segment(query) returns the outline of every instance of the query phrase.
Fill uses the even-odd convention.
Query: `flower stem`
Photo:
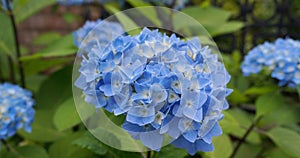
[[[22,62],[20,60],[21,55],[20,52],[18,37],[17,26],[16,28],[15,18],[12,10],[10,5],[10,1],[8,0],[6,0],[6,6],[9,13],[10,19],[11,19],[11,23],[13,28],[14,35],[14,39],[15,43],[16,51],[18,66],[19,71],[21,80],[21,85],[24,89],[26,85],[25,84],[25,80],[23,66]]]
[[[243,136],[239,141],[235,148],[234,149],[230,157],[230,158],[234,158],[241,146],[245,141],[248,136],[254,128],[257,123],[262,117],[257,118],[254,122],[253,120],[253,122],[249,127]]]
[[[10,152],[11,152],[17,156],[20,157],[20,154],[11,146],[4,140],[1,140],[1,143],[5,146],[7,151]]]
[[[150,150],[148,151],[147,152],[147,158],[151,158],[151,150]]]

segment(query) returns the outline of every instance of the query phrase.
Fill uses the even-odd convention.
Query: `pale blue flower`
[[[299,77],[300,65],[300,42],[289,38],[284,39],[279,38],[273,43],[265,42],[265,43],[254,48],[246,55],[244,60],[241,66],[244,76],[248,76],[251,74],[255,74],[259,73],[262,69],[266,69],[271,71],[271,77],[275,78],[275,79],[279,80],[279,86],[283,86],[287,85],[293,88],[300,84],[299,80],[300,76]]]
[[[13,136],[17,131],[18,130],[22,128],[27,132],[31,132],[31,125],[34,119],[35,110],[33,109],[34,101],[32,98],[32,93],[27,90],[23,89],[17,85],[15,85],[8,83],[3,83],[5,84],[0,84],[0,139],[3,140],[7,139],[9,137]]]

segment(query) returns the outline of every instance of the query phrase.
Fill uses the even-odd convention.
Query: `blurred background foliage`
[[[235,90],[229,97],[231,108],[224,112],[225,116],[221,123],[224,135],[214,138],[215,151],[208,153],[199,153],[193,157],[214,158],[228,158],[233,152],[240,139],[243,143],[234,157],[239,158],[285,158],[300,157],[300,108],[299,97],[294,89],[278,87],[276,81],[264,73],[247,77],[242,76],[240,64],[247,51],[263,41],[288,36],[296,38],[300,37],[299,30],[300,0],[279,1],[267,0],[262,1],[254,0],[191,0],[181,11],[199,21],[216,41],[223,54],[223,60],[232,77],[229,87]],[[133,153],[120,151],[111,148],[100,142],[87,132],[77,113],[72,96],[72,66],[77,49],[74,45],[71,31],[62,34],[59,30],[47,30],[40,34],[30,41],[31,48],[21,42],[21,51],[22,57],[18,59],[15,54],[16,50],[12,26],[8,12],[3,9],[0,13],[0,75],[1,81],[12,81],[14,75],[15,81],[19,81],[20,76],[17,70],[17,61],[20,60],[23,64],[27,88],[33,91],[36,102],[36,114],[31,133],[19,131],[17,135],[9,139],[8,143],[12,150],[7,151],[3,144],[1,148],[0,158],[74,158],[113,157],[117,158],[134,157],[146,157],[145,153]],[[67,8],[59,15],[66,25],[77,23],[76,27],[83,24],[85,20],[94,20],[98,18],[105,18],[119,11],[134,7],[158,5],[164,5],[158,2],[152,3],[140,0],[127,0],[123,6],[118,3],[107,3],[103,5],[95,4],[85,4],[76,8],[80,11],[75,13],[67,10],[73,7],[59,6],[55,0],[14,0],[12,5],[17,25],[21,25],[33,16],[38,15],[46,6],[54,15],[61,8]],[[166,146],[159,152],[152,152],[153,158],[190,157],[185,151],[171,146]],[[157,16],[155,10],[150,14],[140,9],[139,16],[158,26],[166,25]],[[174,20],[175,31],[186,32],[188,35],[189,29],[181,26],[180,20],[176,21],[176,14]],[[127,23],[124,22],[124,18],[132,18],[120,13],[119,22],[126,27]],[[31,24],[38,26],[38,22]],[[113,134],[107,136],[113,138]],[[133,22],[131,25],[138,25]],[[24,31],[19,28],[19,32]]]

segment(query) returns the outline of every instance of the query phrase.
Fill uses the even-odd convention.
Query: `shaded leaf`
[[[61,35],[59,33],[55,32],[46,32],[48,33],[44,33],[40,35],[33,40],[33,44],[38,45],[45,45],[50,43],[61,38]]]
[[[244,93],[247,95],[261,95],[271,92],[273,92],[278,89],[278,86],[265,86],[261,87],[251,87],[247,89]]]
[[[13,11],[15,15],[16,22],[19,23],[24,20],[26,19],[35,13],[44,8],[47,6],[51,5],[56,3],[56,0],[14,0],[13,3]]]
[[[1,18],[0,27],[0,53],[4,53],[10,56],[14,57],[15,51],[16,50],[15,48],[14,35],[12,27],[11,21],[8,15],[2,12],[0,12],[0,20]]]
[[[281,150],[277,148],[275,148],[271,150],[264,153],[264,157],[267,158],[291,158],[291,157],[287,155]]]
[[[73,140],[73,144],[75,144],[83,148],[85,148],[92,151],[93,152],[98,155],[103,155],[107,153],[107,150],[105,146],[89,133],[87,131],[83,136],[79,138],[74,141]]]
[[[160,151],[156,153],[154,158],[162,158],[160,157],[167,158],[183,158],[188,155],[185,149],[176,148],[172,145],[168,145],[164,147],[160,150]]]
[[[281,127],[278,126],[267,132],[267,136],[284,152],[288,155],[292,157],[299,158],[300,156],[300,149],[299,151],[300,143],[300,135],[297,133],[291,130]]]
[[[26,145],[28,146],[17,147],[16,149],[16,153],[12,152],[9,152],[7,156],[4,158],[49,158],[49,157],[45,149],[39,146],[35,145]]]
[[[246,130],[247,129],[249,128],[254,120],[253,116],[252,116],[245,112],[239,109],[235,108],[233,109],[227,110],[227,111],[239,124],[239,128],[234,127],[234,129],[230,130],[228,133],[235,136],[240,138],[245,134]],[[261,140],[258,134],[253,131],[252,131],[246,139],[246,141],[251,143],[254,144],[260,144],[261,142]]]
[[[139,34],[142,31],[139,28],[139,26],[125,14],[121,12],[117,8],[110,4],[106,4],[105,3],[104,8],[112,14],[114,14],[122,25],[125,31],[127,31],[128,34],[133,35]]]
[[[73,98],[71,98],[65,101],[60,105],[59,106],[54,115],[54,124],[59,131],[62,131],[72,127],[80,123],[81,121],[81,120],[76,110],[76,109]]]
[[[52,123],[52,114],[47,110],[36,110],[35,119],[32,125],[32,132],[30,133],[25,132],[24,130],[20,130],[18,133],[23,137],[30,140],[41,142],[51,142],[57,140],[65,134],[60,132],[59,132],[55,129],[53,124]]]
[[[279,93],[275,92],[270,92],[272,93],[268,93],[261,96],[257,99],[255,104],[256,106],[256,118],[259,118],[257,117],[262,116],[279,108],[284,105],[284,99]]]
[[[137,8],[134,9],[136,9],[142,14],[146,17],[158,27],[161,26],[161,21],[158,19],[156,9],[155,11],[155,7],[147,7],[146,9],[145,6],[152,6],[152,5],[144,1],[140,0],[127,0],[128,3]],[[140,7],[144,7],[145,8],[138,8]]]
[[[215,149],[213,152],[207,152],[206,155],[210,158],[228,158],[231,154],[233,151],[233,147],[230,139],[228,135],[223,134],[223,135],[216,137],[213,138],[213,142]]]
[[[78,132],[70,134],[69,135],[58,140],[51,145],[49,149],[49,154],[51,158],[93,158],[93,153],[87,150],[73,144],[72,142],[77,139],[83,136],[83,132]]]

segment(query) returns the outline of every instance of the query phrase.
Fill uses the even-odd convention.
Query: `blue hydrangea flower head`
[[[92,48],[98,44],[101,44],[103,47],[109,43],[117,36],[124,33],[124,31],[122,27],[119,23],[106,21],[101,21],[103,20],[99,19],[95,21],[86,21],[83,27],[73,32],[74,44],[79,48],[81,47],[88,52],[91,51]],[[81,42],[85,39],[84,43]],[[90,36],[88,34],[91,32]],[[98,26],[101,25],[101,27]]]
[[[26,132],[31,132],[31,125],[34,119],[34,116],[35,112],[33,108],[34,102],[31,92],[22,88],[17,85],[15,85],[8,83],[3,83],[5,84],[0,84],[0,140],[4,140],[14,135],[15,134],[17,130],[23,128]]]
[[[248,77],[251,74],[255,74],[260,73],[262,69],[266,69],[271,71],[271,77],[275,78],[275,79],[279,80],[279,86],[283,86],[287,85],[292,88],[300,84],[300,41],[295,40],[288,38],[285,39],[279,38],[273,43],[266,42],[263,44],[259,45],[251,50],[249,52],[246,56],[241,66],[243,74]]]
[[[157,30],[151,30],[144,28],[139,35],[132,36],[128,35],[119,36],[115,39],[105,48],[96,46],[93,50],[82,56],[81,68],[79,69],[80,75],[74,84],[82,90],[85,95],[85,101],[95,106],[95,108],[103,108],[115,115],[126,115],[126,119],[122,126],[134,139],[140,140],[148,148],[158,151],[162,147],[163,135],[168,135],[175,141],[171,142],[177,147],[186,149],[192,155],[199,151],[213,151],[212,137],[222,134],[218,121],[223,118],[222,111],[228,108],[228,104],[226,98],[231,92],[226,86],[230,79],[230,77],[222,63],[218,61],[218,56],[212,53],[207,46],[202,46],[198,38],[194,38],[187,41],[183,41],[174,34],[170,36],[161,33]]]
[[[8,10],[7,5],[7,1],[5,0],[1,0],[0,3],[3,10]],[[10,1],[9,5],[11,9],[12,7],[12,3]]]

